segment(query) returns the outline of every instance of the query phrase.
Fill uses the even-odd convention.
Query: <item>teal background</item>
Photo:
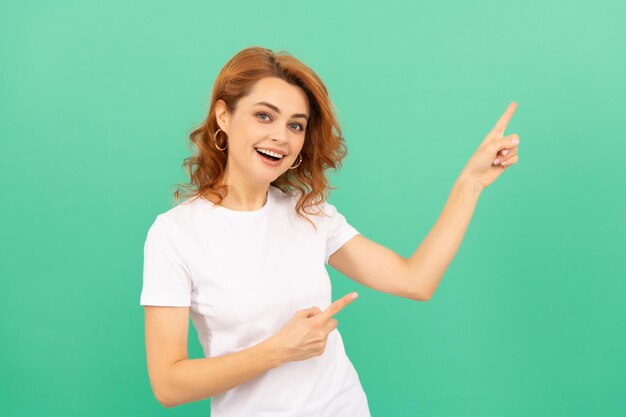
[[[242,48],[255,45],[287,50],[312,68],[324,79],[336,106],[349,150],[341,171],[329,174],[336,189],[330,199],[361,234],[409,257],[434,225],[461,169],[510,102],[519,104],[506,133],[520,134],[520,160],[482,194],[463,243],[431,301],[416,302],[369,290],[330,269],[334,299],[356,289],[361,297],[337,316],[347,351],[360,376],[374,417],[415,416],[622,416],[626,414],[626,192],[624,162],[626,123],[626,6],[622,1],[580,2],[551,1],[333,2],[154,2],[102,2],[14,2],[0,6],[1,262],[0,408],[3,416],[208,416],[210,399],[166,410],[156,402],[149,385],[145,357],[143,309],[139,304],[144,239],[155,216],[171,207],[174,184],[188,180],[180,164],[190,153],[187,134],[205,118],[213,82],[224,63]],[[189,338],[190,358],[203,357],[193,326]]]

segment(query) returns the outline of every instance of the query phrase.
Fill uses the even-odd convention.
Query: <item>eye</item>
[[[304,129],[304,128],[301,124],[297,123],[293,123],[292,126],[297,126],[299,127],[299,131],[303,131]]]
[[[270,116],[266,113],[258,113],[256,114],[257,118],[259,116],[268,116],[268,117]],[[263,119],[261,120],[265,120],[267,119]]]
[[[300,129],[295,129],[299,131],[304,131],[304,129],[305,129],[303,125],[299,123],[292,123],[291,126],[296,126]],[[269,118],[270,117],[267,113],[260,112],[255,114],[256,117],[259,118],[259,116],[265,116]],[[266,121],[270,119],[265,119],[262,118],[260,119]]]

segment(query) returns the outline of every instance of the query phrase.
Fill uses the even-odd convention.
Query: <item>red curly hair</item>
[[[208,115],[202,124],[190,133],[189,138],[198,151],[196,155],[185,158],[183,166],[188,168],[190,179],[189,184],[177,184],[179,188],[173,193],[176,205],[181,198],[180,186],[192,192],[191,196],[199,197],[216,196],[220,205],[229,190],[222,183],[228,158],[228,148],[224,151],[216,150],[213,134],[219,129],[214,111],[216,102],[222,98],[231,113],[236,107],[239,99],[248,94],[255,82],[266,77],[277,77],[304,90],[308,98],[311,112],[305,134],[305,141],[301,151],[302,161],[295,169],[288,170],[270,184],[288,193],[298,192],[301,196],[296,206],[297,215],[314,225],[304,214],[318,214],[310,209],[323,203],[328,197],[329,190],[337,189],[330,186],[325,174],[325,170],[331,168],[337,171],[341,166],[342,159],[347,155],[347,150],[335,112],[324,83],[314,71],[285,51],[274,52],[263,47],[248,47],[235,54],[224,66],[215,81]]]

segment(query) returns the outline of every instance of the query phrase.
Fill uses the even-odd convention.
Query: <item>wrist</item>
[[[454,187],[462,189],[465,191],[472,193],[479,196],[485,188],[479,180],[472,176],[462,172],[455,182]]]
[[[283,357],[280,350],[276,344],[273,338],[269,338],[259,344],[259,349],[263,352],[263,356],[266,358],[268,365],[272,368],[276,368],[281,366],[286,362]]]

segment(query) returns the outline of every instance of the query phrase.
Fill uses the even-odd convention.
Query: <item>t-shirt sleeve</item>
[[[341,213],[337,210],[335,206],[327,202],[324,204],[324,210],[329,216],[329,225],[327,231],[325,259],[325,263],[328,264],[330,256],[340,248],[352,238],[360,233],[356,228],[351,225]]]
[[[149,229],[144,246],[143,286],[140,298],[140,305],[187,307],[191,305],[191,275],[190,270],[181,253],[183,236],[177,226],[170,220],[159,214]]]

